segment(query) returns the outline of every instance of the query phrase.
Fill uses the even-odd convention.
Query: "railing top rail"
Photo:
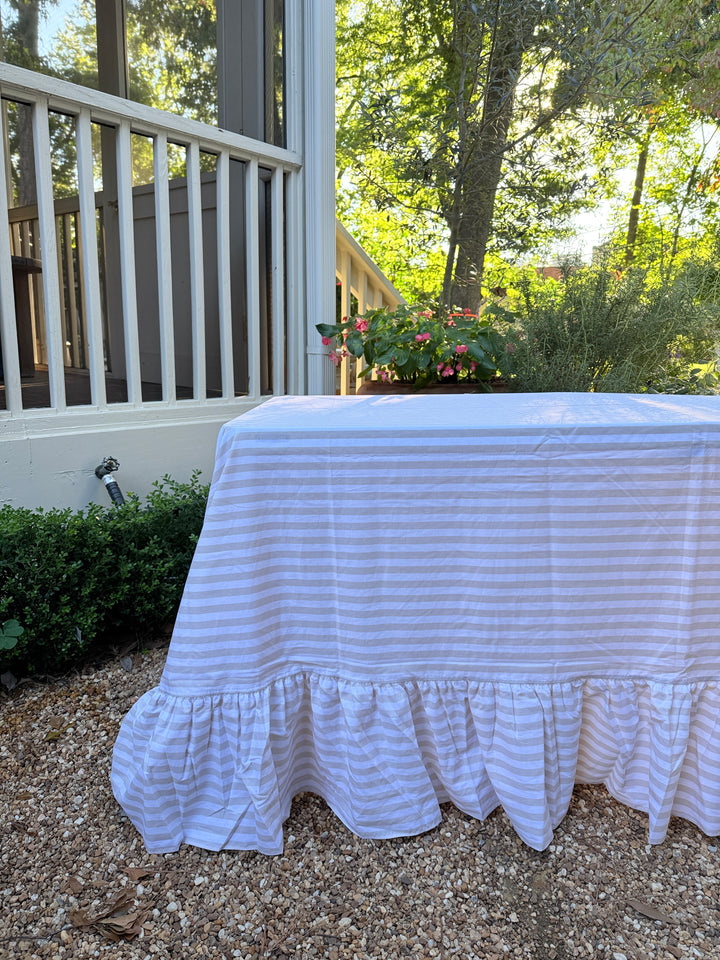
[[[378,286],[392,298],[396,299],[398,303],[405,303],[405,298],[397,289],[382,271],[375,261],[371,258],[363,248],[342,223],[336,217],[336,246],[341,250],[349,250],[353,257],[360,261],[368,272],[375,280]]]
[[[233,158],[247,161],[257,160],[259,164],[293,171],[301,169],[302,159],[298,153],[217,128],[210,125],[59,79],[34,72],[8,63],[0,62],[0,96],[26,103],[47,99],[49,109],[75,116],[84,108],[89,108],[94,121],[116,125],[121,121],[129,121],[133,133],[149,136],[161,131],[173,142],[184,144],[196,141],[202,151],[215,152],[219,149],[227,149]]]

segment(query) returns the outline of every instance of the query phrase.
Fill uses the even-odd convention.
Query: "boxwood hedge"
[[[140,641],[154,634],[175,615],[203,521],[208,492],[197,471],[186,484],[166,477],[156,483],[144,502],[131,494],[122,507],[92,505],[81,511],[14,508],[8,505],[0,507],[0,623],[16,621],[24,628],[10,649],[0,649],[0,671],[15,674],[57,674],[79,664],[131,634]]]

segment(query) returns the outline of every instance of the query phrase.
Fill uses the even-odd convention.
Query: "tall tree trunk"
[[[457,252],[451,297],[453,305],[476,311],[482,299],[481,285],[488,242],[491,234],[495,199],[501,176],[504,155],[513,114],[515,91],[522,63],[523,51],[535,25],[533,18],[528,15],[519,22],[511,18],[498,18],[489,57],[485,81],[485,97],[480,118],[474,123],[468,123],[468,133],[461,144],[460,173],[455,188],[460,200],[460,214],[457,239]]]
[[[639,220],[647,163],[649,156],[651,140],[655,125],[655,121],[649,120],[645,134],[641,142],[636,167],[635,181],[627,231],[624,262],[625,268],[631,265],[635,257],[638,236]]]

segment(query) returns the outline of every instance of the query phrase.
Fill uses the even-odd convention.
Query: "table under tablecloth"
[[[649,842],[661,842],[672,814],[691,820],[709,835],[720,833],[720,646],[717,614],[720,535],[720,398],[575,394],[274,398],[222,427],[205,523],[189,574],[161,682],[132,706],[113,750],[112,789],[152,852],[170,852],[184,842],[208,849],[250,849],[279,854],[292,799],[299,791],[317,792],[355,834],[375,839],[415,834],[437,825],[445,801],[480,819],[500,804],[524,842],[543,850],[568,808],[575,782],[603,783],[615,798],[649,814]]]

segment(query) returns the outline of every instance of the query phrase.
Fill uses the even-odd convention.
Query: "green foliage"
[[[645,271],[637,269],[621,274],[602,268],[570,270],[561,281],[544,280],[525,274],[512,298],[515,313],[517,338],[510,345],[513,363],[511,389],[518,391],[670,392],[713,392],[717,382],[713,361],[720,328],[720,299],[707,291],[717,277],[717,268],[698,265],[685,265],[670,280],[656,281]]]
[[[84,511],[23,509],[6,505],[0,509],[0,620],[7,616],[25,626],[14,647],[0,651],[0,667],[18,672],[44,673],[62,671],[81,661],[93,649],[111,644],[115,636],[133,634],[140,639],[153,633],[175,614],[201,527],[208,493],[195,472],[187,484],[166,477],[155,485],[144,504],[132,495],[121,508],[90,506]]]
[[[337,105],[338,205],[342,219],[407,297],[423,301],[430,297],[477,309],[486,257],[499,253],[513,259],[555,241],[569,226],[570,218],[608,192],[606,171],[613,170],[613,156],[607,153],[599,176],[590,177],[587,143],[611,130],[600,119],[634,117],[651,95],[649,82],[678,62],[678,46],[686,42],[686,21],[678,4],[571,0],[564,4],[514,0],[471,3],[422,0],[339,0],[337,7]],[[658,34],[654,7],[662,7],[664,30]]]
[[[414,384],[419,388],[431,382],[453,382],[486,383],[499,371],[505,372],[508,357],[503,329],[511,317],[503,308],[492,307],[479,317],[469,311],[444,313],[435,312],[424,306],[402,305],[393,311],[379,309],[368,312],[362,317],[346,318],[338,324],[316,324],[326,346],[336,341],[329,357],[336,365],[349,355],[363,357],[368,366],[360,375],[376,372],[382,380],[403,380]]]

